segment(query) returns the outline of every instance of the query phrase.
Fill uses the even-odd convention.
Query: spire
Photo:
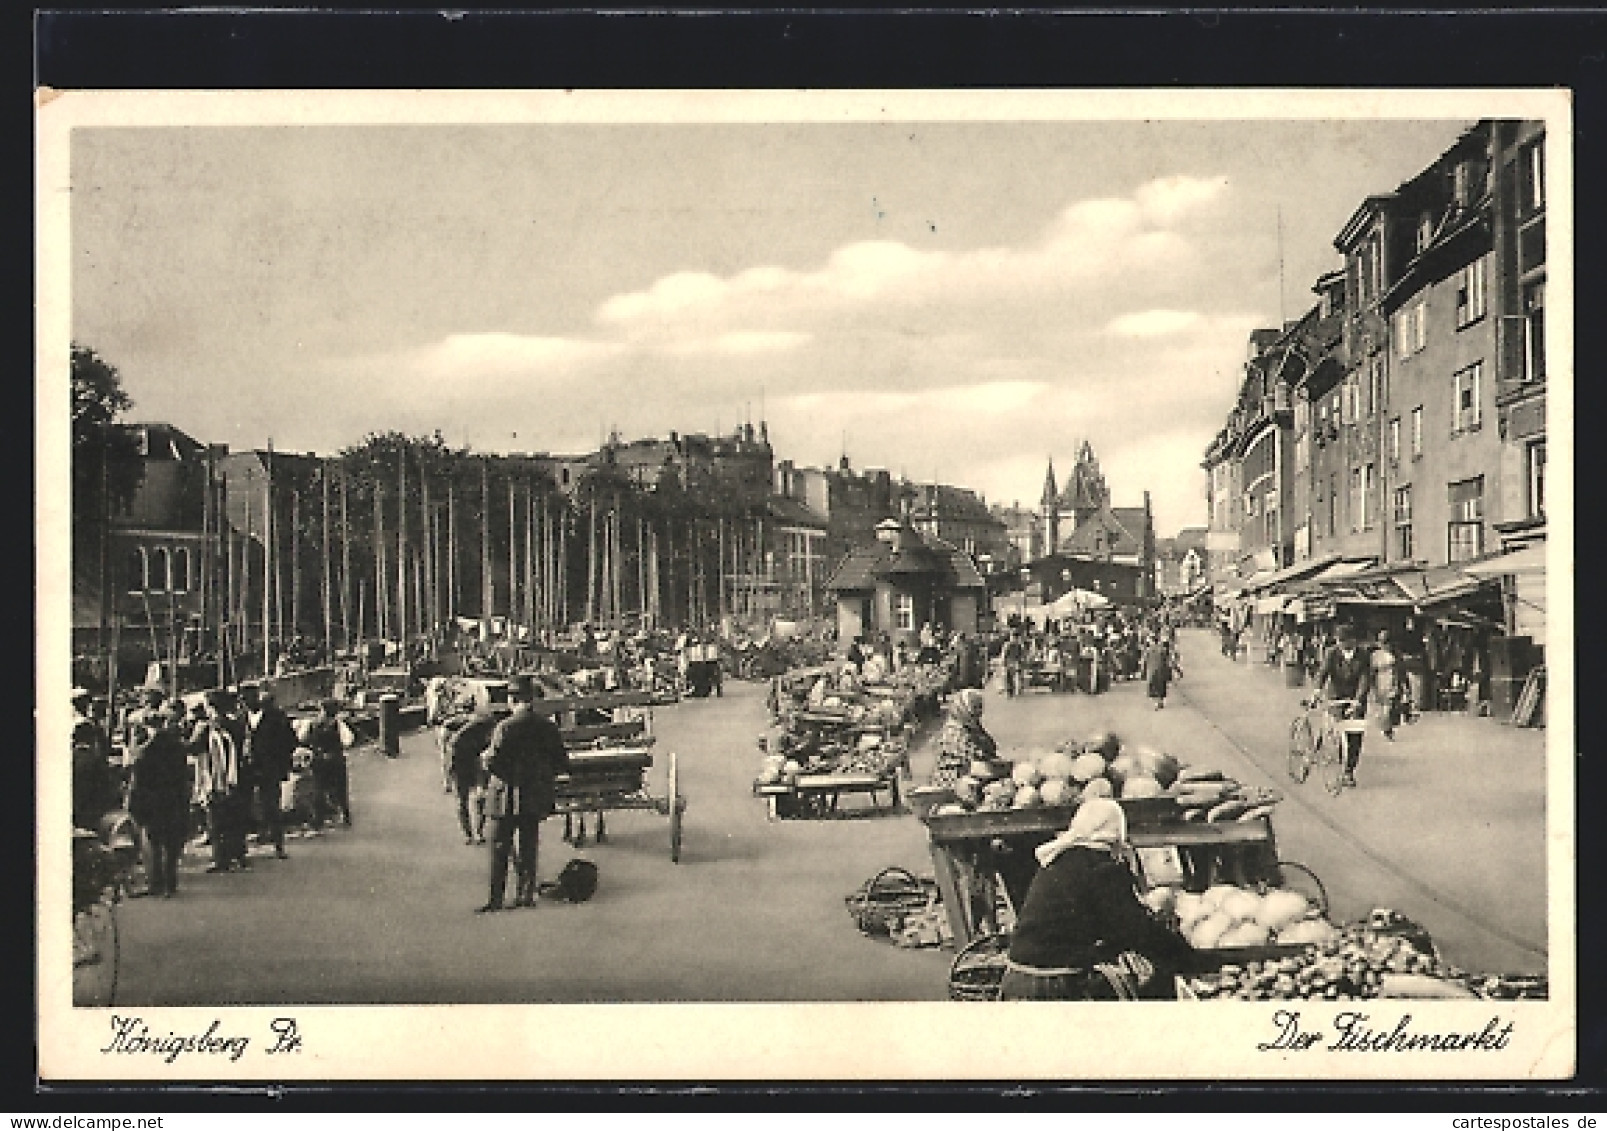
[[[1053,505],[1057,499],[1059,493],[1054,472],[1052,455],[1049,459],[1040,503],[1041,507],[1048,507]]]

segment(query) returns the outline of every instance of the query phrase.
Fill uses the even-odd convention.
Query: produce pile
[[[1379,998],[1427,997],[1544,998],[1548,990],[1545,978],[1471,974],[1441,960],[1425,936],[1377,924],[1377,912],[1372,921],[1330,930],[1329,936],[1295,954],[1236,965],[1224,965],[1216,973],[1191,977],[1185,982],[1190,992],[1198,999],[1259,1000],[1312,999],[1346,1001]]]
[[[1256,948],[1270,946],[1323,946],[1335,939],[1338,930],[1323,917],[1322,909],[1301,893],[1281,887],[1264,893],[1223,883],[1196,894],[1176,887],[1158,886],[1145,893],[1145,902],[1164,920],[1174,925],[1195,949]]]
[[[976,763],[954,786],[955,799],[932,810],[934,816],[1049,806],[1074,806],[1087,796],[1136,800],[1162,798],[1176,801],[1182,819],[1211,821],[1252,820],[1269,814],[1282,796],[1276,791],[1245,786],[1217,771],[1191,768],[1172,755],[1141,746],[1124,747],[1116,734],[1103,733],[1079,742],[1064,742],[1054,751],[1009,762]]]
[[[789,743],[786,733],[778,737],[776,751],[768,751],[762,756],[756,785],[795,784],[800,776],[832,773],[881,774],[890,772],[904,761],[908,750],[905,740],[899,737],[886,737],[876,732],[861,732],[851,740],[822,736]]]

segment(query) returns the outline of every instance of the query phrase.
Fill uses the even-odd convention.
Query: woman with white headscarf
[[[967,773],[972,761],[993,759],[998,745],[983,727],[981,720],[984,702],[983,692],[975,688],[964,688],[954,693],[950,701],[946,720],[938,736],[936,764],[930,784],[941,786],[951,786]]]
[[[1141,998],[1175,997],[1174,973],[1188,969],[1194,954],[1186,941],[1152,915],[1135,890],[1134,877],[1124,858],[1127,835],[1125,815],[1118,803],[1101,797],[1083,801],[1066,832],[1035,850],[1040,866],[1031,884],[1011,938],[1000,998],[1022,1000],[1075,1000]]]

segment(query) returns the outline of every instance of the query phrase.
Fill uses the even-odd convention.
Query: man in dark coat
[[[182,704],[174,703],[149,714],[144,721],[145,739],[134,747],[129,796],[129,813],[142,832],[147,889],[152,897],[170,897],[177,892],[178,866],[188,831],[190,799],[193,785],[185,744],[177,728],[183,717]]]
[[[245,724],[236,711],[237,698],[229,691],[217,689],[208,693],[206,700],[208,719],[197,740],[196,755],[195,798],[205,807],[213,862],[207,872],[221,873],[250,867],[245,840],[249,814],[249,794],[243,758],[247,737]]]
[[[265,838],[273,844],[278,858],[286,858],[283,818],[280,807],[281,785],[292,773],[294,753],[299,744],[293,725],[281,709],[263,694],[259,684],[248,683],[241,686],[241,700],[245,710],[247,726],[247,742],[244,771],[260,820],[258,844]]]
[[[1355,627],[1345,624],[1338,629],[1337,644],[1324,661],[1318,679],[1318,694],[1325,693],[1330,699],[1350,701],[1339,716],[1347,722],[1356,721],[1356,725],[1341,724],[1345,734],[1345,784],[1355,786],[1355,772],[1362,748],[1363,730],[1360,721],[1366,718],[1368,696],[1371,689],[1371,664],[1369,654],[1358,645]]]
[[[332,814],[338,815],[346,827],[352,824],[348,770],[339,716],[340,701],[326,698],[320,705],[320,712],[307,729],[305,745],[313,754],[311,769],[315,785],[313,812],[314,827],[319,829]]]
[[[490,883],[487,903],[477,910],[486,913],[503,909],[508,866],[517,841],[517,906],[536,906],[538,839],[540,822],[555,811],[556,777],[570,768],[559,727],[548,718],[533,711],[532,704],[542,694],[529,676],[519,675],[510,682],[510,698],[514,704],[513,713],[495,728],[484,762],[487,771],[486,814],[490,832]]]

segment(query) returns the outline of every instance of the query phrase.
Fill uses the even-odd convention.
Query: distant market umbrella
[[[1107,607],[1110,603],[1109,599],[1102,594],[1096,592],[1078,588],[1073,588],[1062,595],[1045,608],[1049,616],[1058,617],[1080,613],[1089,609]]]

